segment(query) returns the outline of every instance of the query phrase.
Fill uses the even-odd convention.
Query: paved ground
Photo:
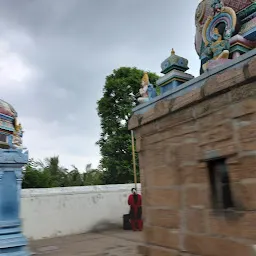
[[[141,232],[123,231],[111,231],[99,233],[94,233],[77,235],[58,238],[35,241],[30,243],[30,250],[32,255],[49,256],[77,256],[75,255],[84,256],[138,256],[137,250],[137,246],[142,242],[142,236]]]

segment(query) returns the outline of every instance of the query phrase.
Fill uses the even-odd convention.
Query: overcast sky
[[[169,56],[172,46],[177,54],[188,59],[190,68],[188,72],[198,76],[199,61],[194,48],[194,15],[198,0],[52,0],[0,0],[0,82],[1,98],[11,103],[19,114],[19,118],[25,130],[24,139],[24,145],[30,150],[30,156],[39,159],[59,154],[62,165],[69,167],[73,164],[83,171],[87,163],[92,163],[93,167],[97,167],[100,157],[98,148],[95,144],[100,135],[100,124],[96,109],[96,102],[102,95],[105,78],[114,69],[124,66],[137,67],[141,69],[160,73],[160,63]]]

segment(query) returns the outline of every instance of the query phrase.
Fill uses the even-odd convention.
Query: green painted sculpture
[[[215,28],[214,31],[212,38],[212,42],[207,46],[204,52],[204,55],[208,60],[203,66],[204,71],[208,69],[209,63],[212,59],[214,61],[218,60],[222,62],[223,62],[229,58],[229,56],[230,44],[228,39],[223,39],[220,33],[219,32],[218,28]],[[228,38],[228,33],[227,36],[224,38]]]

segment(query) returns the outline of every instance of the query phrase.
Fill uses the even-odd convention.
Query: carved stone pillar
[[[26,238],[23,236],[21,228],[21,222],[19,217],[20,207],[21,190],[22,176],[22,168],[28,161],[28,153],[20,149],[0,149],[0,254],[8,256],[17,256],[15,255],[24,256],[28,256],[29,252],[26,250],[27,242]]]

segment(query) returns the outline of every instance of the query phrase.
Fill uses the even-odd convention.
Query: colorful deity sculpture
[[[14,148],[18,148],[22,149],[23,148],[22,139],[23,132],[22,127],[20,123],[18,125],[18,122],[16,118],[15,121],[15,129],[13,133],[12,146]]]
[[[214,16],[221,12],[223,9],[224,5],[222,1],[220,0],[213,0],[211,6],[213,8]]]
[[[202,73],[224,63],[236,58],[245,53],[255,48],[256,46],[256,0],[202,0],[199,4],[195,14],[196,27],[195,47],[201,61],[201,68],[200,73]],[[226,56],[229,51],[228,57]]]
[[[228,61],[229,57],[230,49],[230,45],[229,40],[232,36],[235,30],[237,22],[236,12],[232,8],[223,6],[222,1],[218,0],[212,0],[211,7],[213,10],[213,15],[209,16],[203,27],[202,33],[203,39],[205,45],[205,49],[201,55],[201,60],[203,60],[203,66],[202,64],[203,71],[213,68]]]
[[[154,87],[150,82],[149,79],[148,74],[146,71],[143,76],[141,84],[141,89],[140,87],[139,93],[141,97],[140,97],[137,99],[140,104],[143,103],[147,102],[152,99],[156,97],[157,95],[156,91]]]
[[[221,34],[219,32],[218,28],[215,28],[213,34],[212,38],[212,42],[206,47],[203,57],[208,59],[208,60],[203,66],[204,71],[208,69],[210,67],[208,66],[213,67],[220,64],[224,63],[227,59],[228,61],[229,55],[230,45],[229,40],[225,39],[223,39]]]

